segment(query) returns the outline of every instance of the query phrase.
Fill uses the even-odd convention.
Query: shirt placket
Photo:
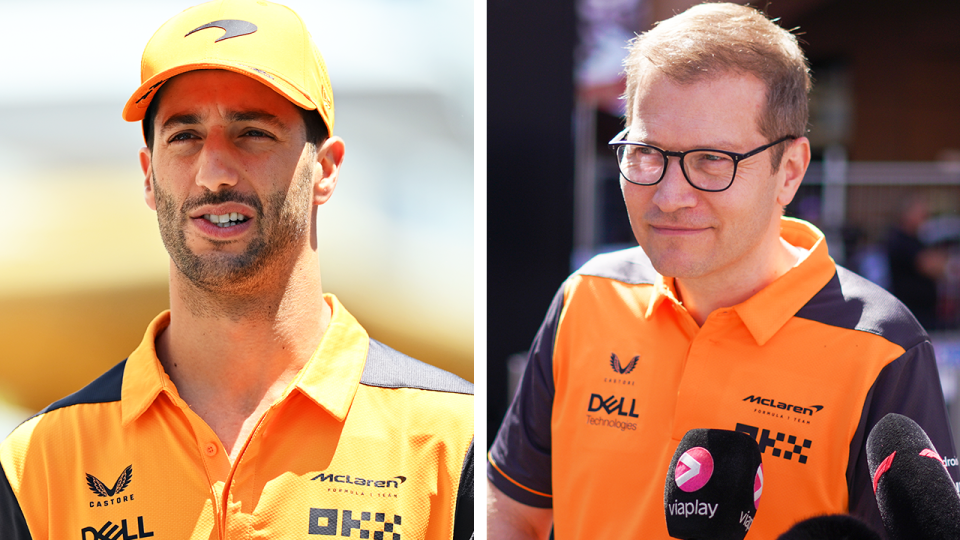
[[[206,468],[214,503],[216,530],[215,537],[221,540],[236,540],[256,537],[252,520],[253,516],[243,512],[243,501],[253,495],[247,491],[260,487],[253,484],[259,449],[268,426],[283,401],[281,400],[271,406],[263,415],[244,443],[232,464],[219,440],[208,425],[191,411],[191,422],[197,435],[196,443]]]
[[[189,408],[178,396],[176,399],[188,420],[194,433],[194,444],[203,464],[209,487],[214,515],[212,521],[215,525],[210,537],[218,540],[251,538],[253,534],[249,517],[242,514],[243,491],[252,486],[238,485],[237,479],[247,477],[252,471],[248,469],[255,466],[255,455],[268,421],[272,416],[279,403],[275,404],[265,412],[248,438],[232,465],[220,440],[207,423]]]
[[[731,360],[725,357],[722,344],[733,325],[740,324],[738,315],[730,308],[723,308],[711,314],[700,329],[693,335],[684,360],[683,372],[677,395],[673,432],[673,438],[678,441],[683,437],[687,430],[696,427],[721,427],[697,425],[704,419],[703,407],[719,407],[723,393],[723,384],[717,377],[724,363]]]

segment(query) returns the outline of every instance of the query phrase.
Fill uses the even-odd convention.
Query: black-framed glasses
[[[643,186],[657,185],[664,177],[669,157],[678,157],[683,175],[691,186],[699,190],[709,192],[719,192],[728,189],[735,179],[738,163],[782,142],[798,138],[790,134],[746,153],[738,153],[706,148],[699,148],[681,152],[664,150],[644,143],[623,141],[630,129],[626,128],[608,143],[616,155],[619,168],[622,175],[628,182]]]

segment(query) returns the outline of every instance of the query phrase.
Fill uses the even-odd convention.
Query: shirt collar
[[[164,370],[157,357],[155,345],[156,336],[170,325],[170,312],[167,310],[158,315],[149,325],[140,344],[127,359],[124,371],[121,397],[122,425],[126,426],[138,418],[154,401],[160,393],[165,391],[174,396],[178,395],[176,389]]]
[[[783,217],[781,221],[781,237],[791,245],[810,251],[799,264],[749,299],[733,308],[758,344],[763,345],[821,289],[826,285],[836,272],[835,262],[830,258],[823,233],[809,223],[796,219]],[[679,305],[673,278],[658,277],[654,285],[646,314],[647,319],[652,316],[659,305],[666,301]]]
[[[781,237],[791,245],[808,250],[808,254],[792,269],[749,299],[733,308],[759,345],[763,345],[771,338],[818,292],[830,281],[836,272],[835,263],[829,255],[827,245],[822,232],[812,225],[800,220],[789,218],[781,218]]]
[[[657,273],[657,277],[654,283],[650,301],[645,316],[648,319],[652,317],[658,307],[665,301],[677,306],[683,305],[678,298],[675,287],[674,278],[670,277],[665,277]]]
[[[331,320],[317,349],[285,391],[280,400],[286,399],[294,390],[299,391],[340,421],[344,420],[357,390],[364,367],[369,345],[369,335],[333,294],[324,294],[325,299],[332,309]],[[167,392],[176,403],[181,401],[176,390],[157,357],[155,345],[156,336],[170,325],[170,311],[164,311],[150,323],[140,344],[128,358],[124,371],[121,399],[122,423],[126,425],[135,420],[152,405],[161,392]]]
[[[369,337],[365,330],[349,312],[343,307],[334,295],[326,293],[325,298],[332,309],[331,321],[324,334],[316,351],[291,384],[339,421],[344,420],[358,388],[365,364],[369,347]]]

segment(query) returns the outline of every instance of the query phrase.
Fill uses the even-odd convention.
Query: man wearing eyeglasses
[[[544,538],[553,526],[558,538],[666,538],[663,480],[679,440],[693,428],[733,429],[755,438],[762,452],[764,481],[757,490],[760,507],[750,537],[775,538],[795,522],[817,514],[850,512],[878,529],[882,527],[863,448],[869,431],[886,413],[897,412],[915,419],[927,432],[955,478],[960,477],[931,343],[910,312],[887,292],[833,263],[821,232],[808,223],[783,217],[784,207],[793,199],[811,159],[806,137],[808,69],[795,37],[751,8],[730,4],[703,4],[662,23],[632,42],[626,65],[626,129],[611,141],[620,168],[622,192],[639,248],[597,256],[568,279],[557,294],[532,347],[522,383],[490,451],[488,518],[491,538]]]

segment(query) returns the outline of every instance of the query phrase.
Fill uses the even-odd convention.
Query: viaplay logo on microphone
[[[664,482],[664,508],[668,533],[671,537],[685,540],[696,539],[742,540],[751,527],[762,490],[761,457],[757,443],[747,435],[727,430],[697,428],[689,430],[679,443],[670,462]]]
[[[693,447],[683,453],[678,460],[675,471],[675,481],[678,488],[687,493],[695,492],[705,486],[712,476],[714,471],[714,461],[712,456],[706,448],[700,447]],[[686,516],[706,516],[712,520],[719,505],[718,503],[711,504],[696,500],[687,502],[676,501],[668,505],[668,510],[671,515]]]
[[[712,456],[708,450],[702,447],[695,447],[684,452],[678,461],[675,472],[675,479],[678,487],[685,492],[690,493],[699,490],[708,482],[714,471],[714,461]]]
[[[757,470],[754,485],[754,508],[758,509],[763,490],[763,484],[764,480],[762,462]]]

